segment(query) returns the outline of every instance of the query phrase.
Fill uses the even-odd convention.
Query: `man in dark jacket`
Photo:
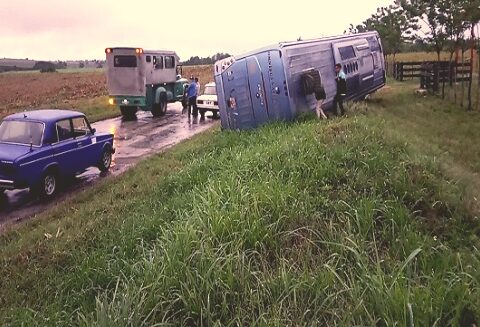
[[[343,102],[346,96],[347,92],[346,76],[342,69],[342,68],[341,64],[336,64],[335,66],[336,78],[336,84],[337,88],[336,90],[336,94],[334,98],[334,105],[333,109],[335,114],[338,115],[338,108],[336,107],[340,107],[341,115],[345,115],[345,111],[343,106]]]

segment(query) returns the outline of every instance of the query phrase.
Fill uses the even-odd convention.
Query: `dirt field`
[[[78,110],[87,114],[92,121],[114,117],[120,114],[118,108],[108,106],[105,74],[101,72],[90,72],[58,73],[16,73],[0,74],[0,119],[12,113],[35,108],[66,108]],[[213,81],[213,71],[211,66],[192,66],[183,68],[183,74],[187,79],[192,75],[199,77],[202,86],[209,82]]]
[[[67,105],[73,100],[77,101],[82,99],[86,100],[107,95],[105,84],[105,75],[101,73],[69,73],[65,74],[55,73],[48,73],[42,74],[38,73],[24,74],[0,74],[0,116],[2,117],[9,114],[27,109],[38,108],[49,106],[60,107],[63,105]]]

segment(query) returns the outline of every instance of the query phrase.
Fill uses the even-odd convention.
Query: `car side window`
[[[73,127],[74,137],[80,137],[88,135],[90,133],[90,129],[84,117],[78,117],[72,119]]]
[[[65,120],[61,120],[56,123],[57,137],[58,142],[64,141],[73,138],[72,128],[71,127],[71,123],[69,119]]]

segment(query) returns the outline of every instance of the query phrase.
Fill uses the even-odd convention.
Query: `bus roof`
[[[112,51],[117,50],[130,50],[134,51],[137,49],[142,49],[144,54],[154,54],[173,55],[178,56],[175,51],[169,50],[147,50],[142,48],[136,47],[111,47]]]

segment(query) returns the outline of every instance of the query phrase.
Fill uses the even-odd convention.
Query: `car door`
[[[58,164],[61,172],[64,175],[75,175],[78,169],[77,158],[75,154],[77,150],[77,142],[74,137],[72,123],[70,119],[64,119],[56,122],[56,127],[57,138],[56,142],[52,144],[55,160]]]
[[[96,164],[99,158],[96,149],[96,139],[93,135],[92,131],[88,123],[84,117],[77,117],[72,119],[73,131],[75,140],[77,145],[77,149],[74,153],[74,157],[76,157],[77,172],[81,172],[92,166]]]

